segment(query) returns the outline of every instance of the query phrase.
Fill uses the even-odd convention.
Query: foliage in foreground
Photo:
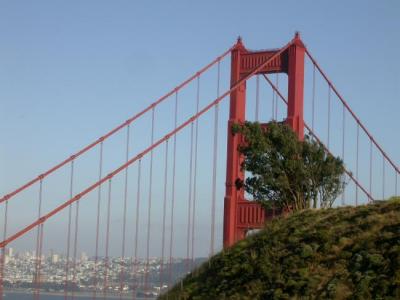
[[[334,201],[344,188],[344,166],[342,160],[326,152],[324,146],[306,135],[304,141],[300,141],[290,127],[284,123],[270,122],[265,129],[257,122],[246,122],[242,124],[235,124],[232,131],[243,135],[245,142],[239,149],[244,156],[242,168],[252,174],[244,182],[240,183],[253,198],[267,208],[275,207],[287,210],[299,210],[312,207],[331,207]]]
[[[394,200],[355,208],[350,207],[320,210],[308,210],[292,214],[287,218],[279,218],[268,224],[264,230],[241,241],[231,248],[216,255],[186,278],[160,299],[205,299],[209,300],[238,299],[400,299],[400,201]]]

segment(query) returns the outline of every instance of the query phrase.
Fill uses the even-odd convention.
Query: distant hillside
[[[264,230],[240,242],[232,248],[220,253],[204,264],[160,299],[205,299],[209,300],[240,299],[400,299],[400,199],[359,207],[350,207],[320,210],[309,210],[293,214],[289,217],[275,220],[267,225]]]

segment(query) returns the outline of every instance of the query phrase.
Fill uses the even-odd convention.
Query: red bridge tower
[[[242,138],[240,134],[232,135],[232,125],[235,123],[242,123],[245,121],[246,99],[246,81],[240,87],[234,90],[230,96],[230,114],[228,124],[227,159],[226,188],[224,203],[224,228],[223,243],[225,248],[231,246],[237,241],[244,238],[247,231],[253,229],[261,228],[264,224],[266,216],[264,210],[255,202],[244,199],[244,190],[236,188],[236,181],[244,179],[244,173],[241,169],[242,158],[238,150]],[[258,74],[279,73],[286,73],[288,76],[288,104],[287,117],[286,121],[302,140],[304,136],[303,105],[304,83],[304,63],[305,47],[300,38],[297,32],[289,47],[278,56],[274,60],[259,71]],[[231,52],[231,87],[248,75],[253,70],[265,62],[280,50],[252,51],[248,51],[244,46],[240,38]]]

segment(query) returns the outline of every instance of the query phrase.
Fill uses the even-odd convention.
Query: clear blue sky
[[[363,122],[398,165],[400,161],[399,123],[400,101],[400,1],[395,1],[166,1],[38,1],[1,0],[0,8],[0,194],[6,193],[74,152],[144,107],[231,46],[240,34],[249,49],[277,48],[288,42],[297,30],[301,32],[303,40]]]

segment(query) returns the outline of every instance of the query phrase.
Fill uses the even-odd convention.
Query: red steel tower
[[[261,228],[265,220],[265,212],[256,202],[246,200],[244,196],[244,190],[237,187],[237,182],[244,179],[244,173],[241,169],[242,158],[238,150],[238,147],[242,140],[241,134],[232,135],[232,125],[235,123],[242,123],[245,121],[246,101],[246,82],[244,82],[230,94],[230,114],[228,122],[227,155],[226,191],[224,201],[224,225],[223,240],[224,248],[231,246],[237,241],[245,237],[246,232],[251,229]],[[259,71],[258,74],[281,73],[286,73],[288,76],[288,106],[286,123],[297,133],[299,139],[303,139],[304,135],[303,105],[304,83],[304,63],[305,47],[300,38],[299,33],[296,33],[288,48],[279,55]],[[248,75],[251,71],[260,66],[280,50],[249,51],[245,48],[240,38],[231,52],[231,87]]]

